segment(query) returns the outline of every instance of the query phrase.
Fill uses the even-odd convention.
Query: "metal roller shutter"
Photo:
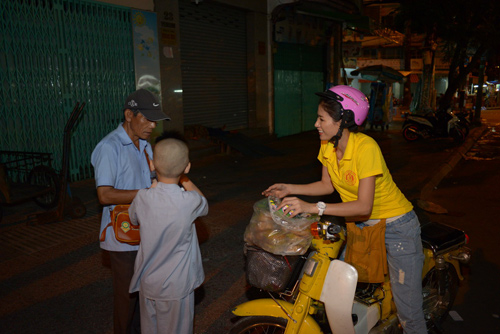
[[[62,169],[63,141],[64,127],[76,102],[86,102],[85,107],[72,133],[70,163],[71,181],[82,180],[93,176],[93,169],[90,163],[90,156],[97,142],[117,126],[123,119],[123,100],[135,89],[132,28],[129,8],[94,1],[76,0],[56,0],[34,1],[0,0],[0,93],[0,150],[51,153],[54,159],[52,166],[58,170]]]
[[[184,121],[185,125],[201,125],[229,130],[246,128],[248,124],[247,60],[246,15],[244,11],[211,2],[202,2],[197,5],[192,2],[183,0],[179,2],[181,46]]]

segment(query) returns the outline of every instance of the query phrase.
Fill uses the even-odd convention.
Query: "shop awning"
[[[305,2],[298,3],[294,6],[296,12],[301,14],[324,18],[325,19],[334,21],[345,22],[351,29],[370,30],[370,18],[364,15],[358,14],[358,10],[357,5],[350,1],[345,1],[345,4],[340,8],[335,8],[330,5]]]

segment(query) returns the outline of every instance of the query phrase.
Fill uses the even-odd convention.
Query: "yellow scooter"
[[[350,265],[337,259],[344,245],[346,237],[345,229],[339,225],[329,222],[319,222],[311,225],[311,231],[314,237],[309,253],[302,257],[278,257],[259,249],[247,248],[247,278],[250,284],[268,292],[271,298],[252,300],[235,307],[231,312],[240,317],[231,329],[230,334],[257,333],[313,334],[322,333],[348,334],[403,333],[397,317],[388,278],[384,283],[368,284],[357,282],[358,275],[356,269]],[[463,280],[460,270],[460,263],[467,263],[470,259],[470,251],[465,245],[469,240],[463,231],[438,223],[428,223],[422,226],[422,240],[424,247],[425,259],[422,278],[424,311],[429,331],[436,330],[444,320],[452,306],[458,289],[458,279]],[[280,259],[285,265],[279,264]]]

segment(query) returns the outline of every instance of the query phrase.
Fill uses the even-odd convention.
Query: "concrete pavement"
[[[466,139],[464,143],[453,152],[446,161],[443,162],[441,166],[436,172],[431,175],[429,180],[425,184],[422,188],[420,195],[420,199],[424,200],[428,198],[433,189],[435,189],[444,178],[451,172],[464,156],[471,148],[480,137],[488,130],[488,126],[484,125],[477,127],[473,128]]]
[[[497,131],[500,126],[500,109],[494,110],[489,109],[481,114],[487,121],[489,129],[449,174],[440,182],[439,186],[430,193],[428,200],[447,209],[447,214],[430,214],[430,218],[435,221],[452,226],[465,231],[469,238],[468,246],[471,250],[472,256],[471,264],[461,269],[466,279],[460,282],[460,286],[453,308],[455,317],[449,317],[444,324],[445,333],[459,334],[480,333],[500,333],[500,306],[494,296],[500,296],[500,287],[497,282],[500,275],[500,249],[498,245],[498,237],[500,233],[500,226],[498,216],[498,203],[500,203],[500,193],[498,189],[500,182],[500,135]]]
[[[93,179],[71,184],[73,193],[83,200],[87,208],[87,215],[83,218],[42,225],[28,225],[26,216],[40,209],[31,203],[5,209],[1,225],[0,280],[0,333],[110,333],[112,305],[110,272],[105,254],[100,251],[97,241],[100,217],[100,206],[96,199]],[[227,330],[229,309],[243,299],[248,288],[245,283],[242,250],[242,234],[251,216],[253,203],[261,198],[260,192],[273,182],[291,182],[302,183],[314,181],[320,176],[320,166],[316,159],[319,146],[317,133],[313,131],[278,139],[260,139],[277,154],[258,157],[248,157],[237,153],[200,156],[193,160],[193,167],[190,176],[209,199],[210,214],[196,223],[205,266],[206,280],[197,297],[195,333],[218,333]],[[473,128],[467,141],[459,148],[449,139],[434,139],[413,143],[405,142],[400,132],[402,122],[396,119],[387,131],[375,130],[366,132],[377,140],[382,149],[393,178],[410,200],[415,201],[433,189],[456,164],[466,148],[482,134],[486,127]]]

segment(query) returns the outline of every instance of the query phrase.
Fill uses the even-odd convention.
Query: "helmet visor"
[[[330,90],[326,90],[325,92],[321,92],[315,93],[317,95],[323,98],[333,100],[340,102],[344,100],[344,98],[336,93]]]

